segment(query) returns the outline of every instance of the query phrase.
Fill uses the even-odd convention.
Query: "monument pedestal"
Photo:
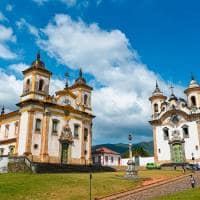
[[[134,179],[138,178],[138,173],[135,169],[135,165],[134,161],[130,159],[127,163],[128,166],[126,172],[125,178],[130,179]]]

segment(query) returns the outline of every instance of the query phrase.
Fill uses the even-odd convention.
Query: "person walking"
[[[186,170],[184,165],[182,165],[182,166],[183,171],[184,175]]]
[[[194,175],[190,175],[190,180],[192,189],[193,188],[195,188],[195,186],[196,182],[194,177],[192,176]]]
[[[176,170],[176,165],[174,165],[174,170]]]

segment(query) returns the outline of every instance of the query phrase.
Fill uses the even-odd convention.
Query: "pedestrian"
[[[176,170],[176,165],[174,165],[174,170]]]
[[[184,165],[182,167],[184,175],[186,170]]]
[[[196,182],[194,177],[192,176],[194,175],[190,175],[190,180],[192,189],[193,188],[195,188],[195,184]]]

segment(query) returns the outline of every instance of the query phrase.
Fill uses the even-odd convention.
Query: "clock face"
[[[71,101],[67,98],[65,98],[62,100],[62,104],[67,105],[71,105]]]
[[[178,116],[179,115],[172,115],[171,120],[174,124],[178,124],[180,120]]]

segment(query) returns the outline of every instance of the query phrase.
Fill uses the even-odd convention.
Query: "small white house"
[[[121,157],[120,153],[118,153],[114,151],[112,151],[112,150],[105,147],[100,147],[102,148],[97,149],[92,153],[93,163],[93,164],[97,164],[105,166],[120,166],[121,164]]]

